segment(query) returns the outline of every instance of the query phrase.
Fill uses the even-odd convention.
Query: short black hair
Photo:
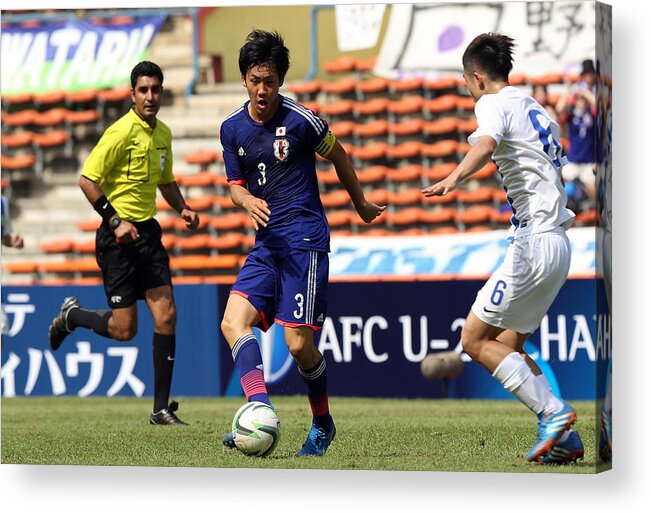
[[[468,46],[463,55],[462,62],[464,69],[471,71],[481,71],[487,74],[491,80],[508,80],[508,76],[513,67],[513,50],[515,46],[514,40],[508,36],[502,34],[492,33],[484,33],[476,37]]]
[[[163,74],[161,68],[156,64],[150,61],[142,61],[135,66],[132,70],[131,75],[131,85],[134,89],[137,81],[140,76],[156,77],[160,80],[161,87],[163,83]]]
[[[277,31],[271,32],[256,29],[248,34],[245,44],[241,47],[239,57],[239,66],[241,74],[245,75],[252,66],[268,66],[273,67],[278,74],[281,80],[283,80],[289,68],[289,50],[285,47],[283,38]]]

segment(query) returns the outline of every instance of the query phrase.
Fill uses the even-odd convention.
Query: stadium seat
[[[560,85],[564,84],[564,76],[562,72],[552,72],[538,75],[527,75],[527,82],[530,86],[543,85],[547,86],[556,84]]]
[[[306,108],[310,110],[316,115],[320,116],[321,115],[322,105],[320,102],[316,101],[303,101],[305,102],[301,102],[301,105]]]
[[[109,89],[98,90],[97,95],[97,107],[100,118],[104,120],[107,124],[121,115],[127,110],[127,106],[131,104],[131,88],[129,84],[128,86],[119,86]]]
[[[389,114],[389,120],[394,123],[414,118],[423,119],[423,109],[425,102],[424,97],[417,95],[408,95],[397,100],[391,101],[387,104],[387,110]]]
[[[424,168],[423,174],[428,186],[432,184],[447,178],[450,174],[457,166],[457,162],[444,162],[429,168]]]
[[[195,152],[186,154],[183,157],[184,161],[189,164],[199,166],[200,171],[207,171],[211,165],[217,162],[218,156],[218,151],[202,149]]]
[[[229,233],[219,236],[211,237],[209,242],[210,248],[218,254],[243,254],[248,251],[248,247],[252,246],[254,240],[250,241],[248,236],[235,232],[233,233]]]
[[[493,227],[497,229],[502,228],[508,228],[511,224],[511,219],[513,215],[513,211],[510,208],[506,209],[494,209],[492,216],[492,223]]]
[[[357,102],[354,107],[354,113],[358,122],[359,123],[363,123],[371,119],[388,119],[388,106],[390,102],[389,98],[377,97],[361,102]]]
[[[324,62],[322,66],[323,70],[328,74],[333,75],[339,75],[353,72],[357,70],[358,62],[357,58],[353,56],[339,56],[341,57]]]
[[[371,223],[367,223],[361,219],[356,211],[351,211],[351,216],[350,221],[353,234],[361,234],[365,235],[370,231],[386,226],[387,220],[387,212],[385,212],[381,215],[375,218]]]
[[[47,241],[42,242],[40,246],[43,253],[48,254],[64,254],[73,252],[74,248],[74,242],[72,239],[64,238]]]
[[[32,170],[37,171],[37,160],[36,156],[29,154],[25,154],[13,156],[3,154],[1,156],[1,165],[2,169],[10,172],[17,171],[25,171]]]
[[[394,192],[401,188],[407,187],[408,188],[423,187],[423,167],[419,164],[410,164],[394,168],[386,168],[386,176],[388,188]]]
[[[471,96],[460,96],[457,101],[457,107],[459,114],[463,117],[469,117],[470,115],[474,115],[475,101]]]
[[[460,231],[467,231],[469,228],[479,226],[485,226],[492,227],[493,214],[494,210],[492,207],[485,205],[478,205],[469,208],[466,210],[457,210],[455,216],[455,220]]]
[[[358,101],[362,102],[374,98],[381,97],[385,97],[389,91],[390,81],[384,78],[376,76],[357,81],[355,89]]]
[[[102,221],[102,219],[98,217],[94,217],[87,220],[77,221],[77,227],[80,231],[85,232],[92,232],[96,231],[99,227]]]
[[[457,113],[458,101],[460,97],[456,95],[447,94],[445,95],[439,96],[426,100],[423,105],[423,109],[426,119],[431,120],[444,116],[455,116]]]
[[[10,133],[18,128],[29,129],[38,113],[35,109],[26,109],[11,113],[2,113],[1,117],[2,125],[2,133]]]
[[[186,202],[189,207],[200,214],[212,214],[213,210],[213,206],[215,202],[215,195],[209,193],[201,196],[193,197],[186,198]]]
[[[20,130],[1,135],[1,141],[3,153],[14,155],[20,151],[26,151],[31,152],[34,133],[27,130]]]
[[[348,209],[331,209],[326,212],[328,223],[331,229],[344,229],[349,230],[351,226],[352,217],[356,215],[352,210]]]
[[[37,110],[42,112],[56,108],[64,108],[66,99],[66,91],[60,90],[52,91],[34,95],[34,103]]]
[[[356,173],[359,181],[363,188],[367,190],[380,186],[385,187],[388,169],[386,166],[376,165],[374,166],[370,166],[357,170]]]
[[[338,189],[325,194],[321,195],[321,200],[324,207],[326,209],[338,208],[348,206],[351,204],[350,196],[349,196],[347,191],[342,189]]]
[[[12,274],[33,274],[37,272],[38,268],[38,263],[34,261],[24,260],[19,260],[15,261],[2,261],[2,267],[5,272]]]
[[[237,212],[229,213],[216,216],[210,220],[210,226],[220,234],[223,232],[238,231],[244,233],[251,222],[246,214],[238,211]]]
[[[387,152],[389,148],[388,144],[381,142],[375,142],[362,146],[353,148],[349,154],[353,160],[356,168],[366,167],[373,165],[388,165]]]
[[[73,241],[73,252],[79,255],[95,254],[95,240],[93,237],[92,239],[78,240]]]
[[[419,118],[403,118],[403,120],[397,123],[390,123],[389,126],[388,140],[390,145],[397,145],[411,141],[416,141],[422,145],[424,121]]]
[[[43,132],[54,130],[61,130],[67,128],[66,121],[68,110],[64,107],[57,107],[35,114],[32,124],[38,131]]]
[[[423,128],[424,141],[427,143],[433,143],[442,140],[451,140],[458,139],[458,135],[459,125],[461,120],[453,116],[445,116],[434,120],[424,123]]]
[[[330,129],[335,137],[341,142],[346,142],[351,144],[355,144],[354,133],[355,129],[357,125],[354,121],[340,121],[334,123],[330,125]]]
[[[597,219],[597,213],[595,209],[588,209],[590,210],[580,212],[576,214],[575,223],[573,223],[577,226],[595,226]]]
[[[410,77],[406,78],[398,79],[390,81],[390,89],[392,93],[392,97],[395,99],[399,99],[408,96],[415,95],[421,97],[424,95],[424,80],[418,77]]]
[[[437,206],[447,206],[451,208],[456,208],[457,202],[458,190],[455,189],[442,196],[435,196],[425,197],[423,194],[423,203],[429,207],[437,208]]]
[[[457,197],[457,201],[460,207],[464,207],[470,205],[488,205],[493,206],[495,203],[494,196],[495,198],[495,190],[493,187],[485,186],[469,190],[462,189],[458,189]]]
[[[379,205],[386,205],[388,201],[389,195],[389,190],[384,188],[376,188],[369,191],[365,194],[366,200],[370,201]]]
[[[489,185],[494,188],[498,186],[499,182],[497,175],[497,167],[494,162],[490,161],[482,167],[469,178],[470,182],[475,180],[479,183],[485,185]],[[501,188],[499,192],[502,192]]]
[[[239,268],[239,256],[234,254],[227,254],[223,255],[196,255],[170,256],[170,268],[175,274],[183,276],[214,274],[229,275],[235,275]]]
[[[187,228],[185,220],[178,215],[171,216],[171,228],[174,234],[181,237],[200,233],[206,231],[210,231],[214,217],[214,216],[207,214],[200,214],[199,219],[199,224],[196,230],[192,231]]]
[[[466,119],[458,119],[458,130],[467,136],[476,130],[478,126],[476,118],[473,116]]]
[[[330,167],[327,169],[317,169],[317,178],[319,185],[319,190],[323,193],[328,192],[333,189],[338,187],[340,183],[338,176],[334,167]]]
[[[363,77],[367,74],[371,73],[375,67],[377,62],[378,56],[376,55],[370,57],[366,59],[358,59],[355,65],[355,69],[359,77]]]
[[[34,96],[30,93],[17,93],[13,94],[2,94],[0,98],[1,102],[1,109],[3,113],[11,113],[22,110],[29,109],[34,109]]]
[[[100,270],[95,257],[84,257],[80,258],[67,258],[63,260],[54,261],[50,261],[39,263],[38,268],[39,272],[44,275],[49,274],[54,274],[63,277],[71,277],[80,278],[84,276],[92,275],[99,276],[101,271]]]
[[[456,94],[457,92],[458,82],[456,78],[452,77],[442,77],[438,78],[425,80],[424,85],[424,94],[427,99],[431,99],[450,94]]]
[[[411,140],[392,146],[388,146],[386,152],[387,157],[391,166],[395,168],[412,164],[422,164],[422,151],[425,145],[419,140]]]
[[[175,176],[178,186],[184,188],[187,195],[189,189],[195,188],[203,190],[204,193],[214,192],[215,190],[216,175],[209,172],[200,172],[193,174],[176,174]]]
[[[433,167],[443,163],[457,160],[457,154],[459,143],[455,140],[441,140],[430,144],[423,144],[421,150],[421,154],[423,158],[423,167]]]
[[[384,119],[371,119],[371,120],[361,123],[356,124],[354,130],[355,141],[357,146],[364,146],[371,143],[384,142],[388,141],[389,122]]]
[[[340,99],[342,100],[333,101],[322,105],[321,107],[320,114],[324,116],[330,125],[343,121],[354,121],[354,117],[353,110],[355,103],[353,100],[347,99]]]
[[[421,225],[422,221],[423,208],[419,206],[413,206],[395,211],[386,213],[388,226],[397,231],[401,231],[415,228],[422,229]]]
[[[422,199],[422,191],[418,188],[410,188],[392,192],[390,189],[388,196],[389,209],[395,212],[410,207],[414,207],[416,206],[421,207]]]
[[[293,93],[299,103],[316,101],[318,95],[321,91],[321,82],[318,80],[306,80],[304,81],[297,81],[289,83],[288,86],[289,91]]]
[[[357,81],[356,79],[349,77],[345,77],[331,81],[322,83],[322,92],[325,92],[327,103],[331,103],[337,101],[346,99],[351,100],[357,100],[355,88]]]
[[[210,243],[211,239],[211,235],[207,233],[202,233],[198,234],[194,234],[183,237],[175,237],[173,246],[175,254],[205,254],[207,255],[211,253],[211,248]]]
[[[527,84],[527,76],[523,73],[511,73],[509,76],[509,84],[512,86],[522,86],[526,84]]]

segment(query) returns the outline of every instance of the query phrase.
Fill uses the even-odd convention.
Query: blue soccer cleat
[[[300,451],[296,453],[296,457],[313,456],[323,456],[336,434],[336,430],[334,422],[331,422],[331,426],[327,431],[317,426],[313,419],[312,425],[307,438]]]
[[[531,462],[536,461],[550,451],[563,432],[573,424],[577,419],[575,409],[566,403],[563,403],[563,407],[559,412],[555,413],[539,414],[538,437],[537,441],[531,449],[527,458]]]
[[[612,457],[611,424],[611,419],[610,414],[602,410],[601,416],[602,426],[601,426],[599,442],[599,457],[602,462],[607,462],[611,461]]]
[[[223,445],[230,448],[234,448],[236,447],[234,439],[234,433],[231,431],[226,434],[222,441]]]
[[[563,465],[572,463],[579,459],[583,459],[584,455],[584,446],[580,437],[576,431],[570,430],[568,436],[564,441],[557,441],[550,451],[537,461],[540,464],[550,464]]]

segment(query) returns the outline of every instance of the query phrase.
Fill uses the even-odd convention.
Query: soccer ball
[[[242,405],[235,414],[232,424],[232,430],[236,447],[243,453],[250,456],[267,456],[274,450],[280,439],[280,422],[274,410],[268,405],[262,402],[254,401]]]

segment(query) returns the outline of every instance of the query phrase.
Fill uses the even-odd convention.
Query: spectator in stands
[[[550,103],[549,98],[547,87],[545,84],[538,84],[533,86],[532,91],[532,97],[546,110],[549,115],[554,121],[558,121],[558,117],[554,106]]]
[[[570,243],[566,233],[575,216],[566,206],[566,199],[559,171],[565,160],[559,140],[559,127],[533,99],[508,83],[513,64],[513,40],[505,35],[489,33],[477,36],[469,45],[463,55],[463,75],[470,93],[474,100],[478,128],[467,138],[473,147],[447,178],[423,190],[425,196],[445,195],[482,167],[492,158],[497,164],[513,210],[512,240],[505,259],[479,292],[465,321],[461,336],[464,352],[481,364],[511,393],[539,417],[538,437],[528,456],[528,461],[546,463],[568,463],[583,455],[583,444],[578,434],[569,428],[577,418],[574,408],[556,396],[541,370],[523,349],[527,339],[537,328],[567,278],[570,262]]]
[[[559,100],[556,107],[558,115],[568,141],[569,147],[567,152],[568,164],[563,167],[562,174],[567,186],[574,181],[574,190],[585,190],[585,199],[593,203],[596,195],[596,170],[595,165],[597,157],[596,128],[596,73],[592,60],[587,60],[582,63],[581,80],[574,84],[570,84]]]
[[[24,247],[23,236],[13,231],[10,214],[8,198],[3,194],[0,201],[1,216],[0,225],[1,229],[2,245],[8,247],[19,249]],[[4,305],[0,304],[0,331],[2,335],[7,335],[8,326],[6,314],[4,309]]]
[[[187,425],[174,414],[179,405],[174,401],[168,404],[176,347],[176,312],[168,255],[161,242],[162,230],[156,219],[156,193],[157,187],[169,205],[179,213],[191,231],[198,227],[199,217],[185,202],[173,175],[172,136],[169,127],[156,117],[161,104],[163,92],[163,73],[156,63],[144,61],[132,68],[131,79],[133,108],[105,131],[84,165],[79,182],[83,193],[103,220],[96,234],[96,256],[103,273],[104,287],[110,310],[83,310],[77,298],[67,297],[49,329],[49,341],[53,350],[57,350],[68,334],[78,327],[90,329],[102,336],[122,341],[131,340],[137,333],[137,300],[144,298],[154,318],[153,351],[154,385],[154,403],[150,424],[167,425]]]
[[[225,119],[221,126],[221,140],[232,202],[247,212],[257,231],[256,241],[233,286],[226,307],[221,327],[231,351],[247,400],[270,403],[263,374],[261,352],[252,329],[255,325],[266,331],[274,322],[284,327],[285,340],[306,386],[313,419],[307,440],[296,456],[322,456],[335,435],[335,425],[329,411],[325,359],[313,342],[313,333],[322,327],[326,315],[328,274],[329,228],[319,193],[316,171],[315,152],[332,162],[360,217],[368,224],[386,209],[366,200],[350,158],[329,129],[327,123],[299,104],[279,93],[289,66],[289,52],[279,34],[253,30],[240,50],[239,63],[242,83],[247,89],[249,100]],[[224,439],[225,446],[234,447],[233,433],[228,433]]]

